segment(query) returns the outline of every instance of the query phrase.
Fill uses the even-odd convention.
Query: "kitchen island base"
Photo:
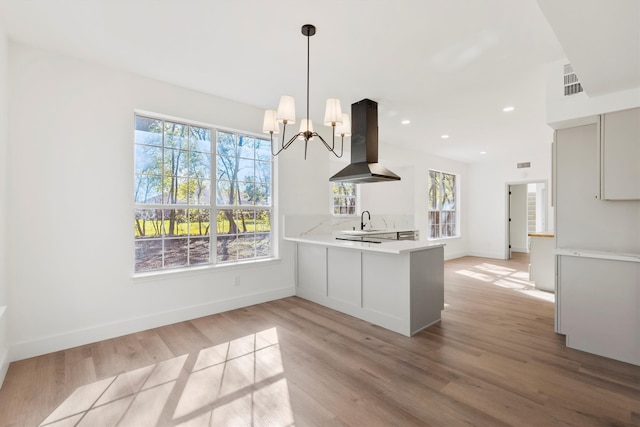
[[[410,336],[439,321],[444,304],[444,250],[440,244],[428,248],[392,254],[383,252],[301,243],[296,243],[297,271],[296,295],[303,298],[404,335]]]

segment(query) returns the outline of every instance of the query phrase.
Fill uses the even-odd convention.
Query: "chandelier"
[[[316,33],[316,27],[307,23],[301,27],[302,34],[307,37],[307,84],[306,119],[302,120],[298,133],[285,142],[286,124],[295,124],[295,99],[291,96],[281,96],[278,110],[266,110],[264,115],[263,132],[270,134],[272,155],[276,156],[281,152],[289,148],[296,139],[304,140],[305,146],[304,158],[306,159],[308,142],[315,137],[319,138],[327,149],[337,157],[343,157],[344,137],[351,136],[351,126],[349,114],[342,112],[340,100],[335,98],[327,99],[324,120],[324,126],[332,126],[332,142],[330,146],[318,133],[313,131],[313,125],[309,117],[309,67],[310,37]],[[282,138],[282,144],[276,150],[274,146],[273,135],[279,133],[279,123],[283,123]],[[339,155],[335,147],[335,138],[337,133],[341,138],[341,145]]]

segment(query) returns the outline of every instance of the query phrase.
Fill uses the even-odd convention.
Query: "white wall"
[[[533,147],[511,152],[498,159],[473,164],[469,166],[469,198],[468,211],[469,242],[468,247],[469,255],[502,259],[507,258],[507,238],[506,234],[508,223],[507,213],[508,195],[508,185],[536,181],[546,181],[548,187],[551,176],[551,144],[554,132],[549,128],[547,141],[540,141],[539,147]],[[549,211],[548,229],[553,230],[554,226],[552,222],[553,212],[548,199],[547,204]],[[517,169],[516,165],[521,162],[531,162],[531,168],[523,169]],[[518,145],[516,140],[513,145]]]
[[[7,222],[7,209],[9,199],[7,194],[8,146],[8,105],[7,97],[8,43],[2,27],[0,24],[0,386],[8,369],[9,360],[7,336],[8,322],[8,312],[7,312],[9,280],[8,267],[8,242],[6,237],[8,229]]]
[[[294,294],[293,244],[279,240],[281,260],[234,267],[223,267],[181,274],[172,273],[144,279],[133,279],[133,200],[133,111],[139,109],[250,132],[260,132],[263,112],[255,108],[18,44],[9,43],[9,85],[10,119],[8,183],[8,218],[11,224],[6,241],[11,248],[9,281],[11,285],[9,342],[14,360]],[[313,147],[306,163],[301,149],[297,147],[278,156],[279,194],[279,218],[288,213],[326,213],[325,187],[329,160]],[[236,276],[240,277],[240,286],[233,286]]]

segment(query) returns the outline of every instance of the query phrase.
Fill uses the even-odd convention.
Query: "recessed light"
[[[511,106],[508,106],[504,107],[502,111],[505,112],[510,112],[514,111],[515,107]]]
[[[488,153],[485,151],[481,151],[480,153],[481,155],[485,155]]]
[[[405,125],[410,124],[410,120],[404,119],[406,120],[402,120],[401,123],[401,124]]]
[[[445,134],[441,135],[441,138],[444,139],[448,139],[449,137],[449,135],[448,134]]]

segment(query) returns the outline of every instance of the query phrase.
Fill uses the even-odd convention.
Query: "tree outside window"
[[[458,235],[457,222],[457,194],[456,175],[429,169],[428,215],[429,229],[429,238],[434,239],[446,237],[454,237]]]

